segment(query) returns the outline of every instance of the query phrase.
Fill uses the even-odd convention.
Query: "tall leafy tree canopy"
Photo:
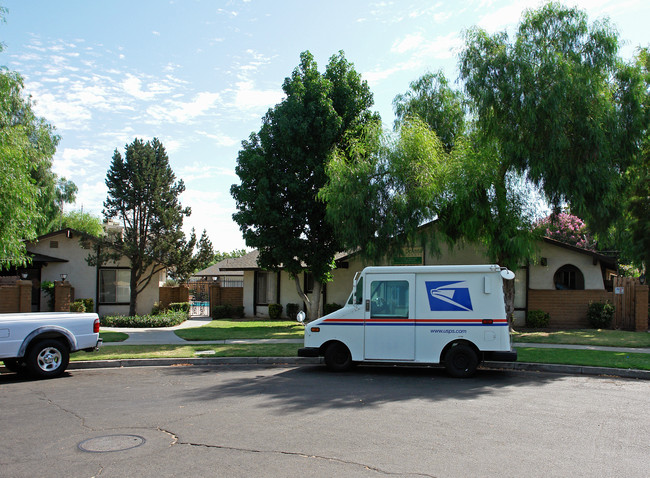
[[[507,167],[525,175],[540,188],[551,205],[558,207],[567,202],[575,213],[586,220],[595,231],[604,230],[617,212],[612,206],[617,203],[622,184],[621,172],[627,168],[635,155],[642,126],[638,92],[640,85],[632,67],[623,64],[618,56],[619,45],[617,32],[605,21],[588,24],[586,13],[551,2],[540,9],[525,12],[513,43],[505,32],[492,35],[477,27],[467,32],[465,46],[460,56],[460,72],[477,118],[479,130],[488,142],[493,142]]]
[[[259,249],[259,266],[272,271],[282,267],[294,276],[298,291],[308,305],[311,318],[318,314],[321,286],[329,280],[335,254],[340,248],[331,226],[325,219],[325,204],[317,199],[317,194],[326,182],[325,164],[333,148],[352,142],[366,124],[379,118],[369,111],[374,101],[370,90],[341,52],[331,57],[324,74],[320,73],[311,53],[303,52],[300,58],[300,64],[283,83],[285,99],[265,114],[260,132],[252,134],[242,145],[236,170],[242,184],[232,186],[231,193],[236,201],[238,211],[232,216],[240,227],[247,245]],[[304,269],[310,270],[315,277],[314,304],[302,291],[297,275]]]
[[[184,217],[190,215],[191,211],[180,204],[179,195],[186,189],[182,180],[177,180],[171,168],[163,144],[156,138],[146,142],[137,138],[130,144],[126,145],[124,158],[116,148],[107,176],[108,197],[104,202],[104,216],[106,220],[118,219],[123,229],[121,234],[109,234],[100,242],[101,252],[96,259],[101,262],[123,256],[128,257],[131,265],[130,288],[130,316],[135,314],[138,296],[157,273],[166,268],[173,267],[178,262],[178,251],[183,250],[185,239],[181,229]]]

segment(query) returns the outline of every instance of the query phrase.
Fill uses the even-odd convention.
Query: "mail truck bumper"
[[[515,362],[517,359],[517,350],[511,350],[509,351],[492,351],[484,352],[483,357],[484,355],[484,360],[489,361]]]
[[[301,357],[318,357],[321,355],[320,348],[314,347],[306,347],[304,348],[300,348],[298,351],[298,356]]]

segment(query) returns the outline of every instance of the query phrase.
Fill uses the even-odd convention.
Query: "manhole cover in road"
[[[78,444],[78,448],[83,451],[96,453],[122,451],[138,447],[145,443],[146,441],[144,437],[136,435],[108,435],[85,440]]]

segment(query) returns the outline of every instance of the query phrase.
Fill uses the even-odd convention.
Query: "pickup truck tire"
[[[50,339],[46,339],[38,342],[31,346],[25,358],[28,370],[32,376],[39,378],[51,378],[60,376],[68,366],[69,360],[69,352],[68,347],[58,340]]]
[[[445,355],[445,368],[450,375],[457,378],[466,378],[472,376],[475,372],[478,365],[478,357],[475,351],[468,345],[462,343],[458,343],[451,347]]]
[[[11,372],[18,373],[23,373],[25,370],[23,363],[16,359],[4,359],[3,361],[5,368]]]
[[[327,348],[324,356],[327,369],[333,372],[343,372],[349,370],[353,364],[349,349],[341,342],[332,342]]]

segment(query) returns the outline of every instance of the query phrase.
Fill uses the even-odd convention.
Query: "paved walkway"
[[[177,326],[157,328],[132,328],[102,327],[102,331],[115,331],[129,334],[129,338],[122,342],[114,342],[104,343],[103,346],[124,345],[142,345],[175,344],[197,345],[204,344],[242,344],[265,343],[269,344],[288,343],[303,343],[303,339],[233,339],[209,341],[187,341],[177,336],[173,331],[179,329],[204,326],[212,321],[210,317],[193,317]],[[650,354],[650,348],[634,348],[582,345],[556,344],[530,343],[521,343],[517,342],[512,345],[517,348],[525,347],[571,349],[594,350],[629,353],[639,353]]]

